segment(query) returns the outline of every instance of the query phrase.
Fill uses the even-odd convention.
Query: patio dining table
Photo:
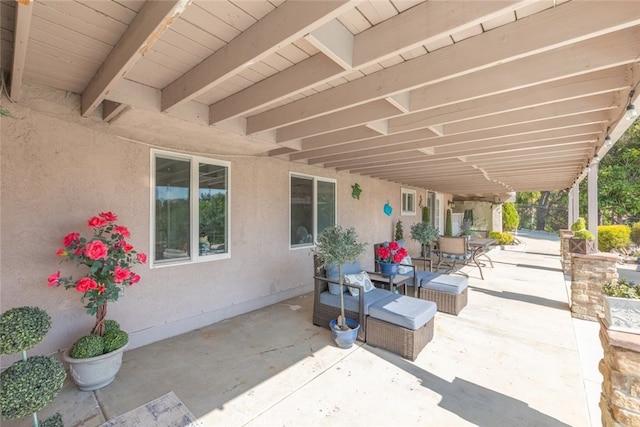
[[[483,257],[489,261],[491,268],[494,268],[493,263],[491,259],[488,255],[490,248],[497,243],[496,239],[490,238],[475,238],[473,237],[469,239],[468,244],[472,252],[472,259],[475,263],[479,265],[478,258]]]

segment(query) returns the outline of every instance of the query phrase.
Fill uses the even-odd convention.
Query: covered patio
[[[538,250],[535,238],[524,252],[498,252],[483,281],[469,271],[472,288],[469,305],[458,318],[437,313],[436,336],[414,364],[363,344],[346,353],[335,348],[327,331],[310,325],[309,291],[313,288],[311,251],[316,234],[331,223],[355,228],[364,242],[392,240],[394,228],[402,221],[411,254],[419,253],[419,243],[408,238],[410,226],[422,220],[420,207],[431,207],[431,221],[443,232],[445,213],[457,201],[483,204],[483,229],[501,232],[501,204],[519,191],[572,189],[569,222],[577,215],[578,183],[589,176],[589,221],[596,220],[597,163],[632,123],[624,117],[640,94],[640,9],[635,1],[500,0],[492,1],[353,0],[310,1],[288,0],[37,1],[1,1],[0,184],[0,311],[29,304],[41,307],[51,315],[54,327],[30,354],[60,355],[93,325],[75,292],[47,288],[47,278],[59,268],[56,253],[65,234],[83,229],[91,215],[113,211],[132,232],[128,242],[149,256],[147,265],[138,268],[141,281],[108,309],[129,335],[130,343],[118,381],[102,390],[85,395],[69,387],[59,399],[72,425],[96,425],[171,390],[204,422],[219,425],[308,424],[393,424],[402,415],[407,425],[496,424],[508,419],[523,425],[585,425],[598,417],[584,387],[593,379],[579,366],[586,358],[577,345],[595,338],[575,339],[580,323],[570,319],[557,242]],[[371,270],[374,259],[371,244],[363,258],[363,268]],[[17,358],[2,357],[2,370]]]
[[[392,353],[359,342],[350,350],[337,349],[328,330],[311,325],[312,295],[307,294],[179,336],[125,352],[124,364],[114,383],[96,392],[80,392],[70,381],[43,414],[61,410],[66,425],[92,427],[172,391],[204,426],[341,425],[402,426],[577,426],[600,425],[599,401],[602,378],[596,367],[602,355],[596,323],[571,318],[565,279],[560,267],[558,238],[543,232],[518,235],[523,244],[513,250],[493,250],[494,268],[486,268],[486,281],[468,266],[471,290],[468,306],[457,316],[437,313],[435,337],[413,363]],[[29,425],[8,421],[7,427]]]

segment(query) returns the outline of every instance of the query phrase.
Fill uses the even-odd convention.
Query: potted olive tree
[[[22,360],[15,362],[0,374],[0,414],[3,419],[16,419],[31,415],[33,427],[62,427],[62,420],[60,414],[56,414],[44,421],[38,421],[37,413],[54,399],[62,388],[66,375],[63,365],[52,356],[27,356],[26,351],[40,342],[51,328],[51,318],[45,311],[37,307],[18,307],[9,310],[0,315],[0,354],[4,355],[16,353],[22,353]]]
[[[439,235],[439,230],[431,224],[427,222],[419,222],[412,225],[410,230],[412,239],[420,243],[422,248],[422,257],[429,257],[431,253],[431,243],[437,239]]]
[[[604,284],[602,289],[604,296],[604,322],[608,329],[619,331],[628,332],[636,334],[640,334],[640,285],[620,277],[616,282]]]
[[[363,253],[367,243],[358,243],[358,236],[354,228],[344,228],[338,225],[328,227],[318,234],[316,245],[314,252],[318,258],[319,263],[318,269],[325,268],[330,265],[338,266],[340,305],[340,316],[336,319],[331,321],[330,325],[334,338],[339,346],[346,348],[350,347],[356,339],[360,325],[358,321],[350,318],[346,318],[344,304],[344,281],[342,264],[355,262]]]

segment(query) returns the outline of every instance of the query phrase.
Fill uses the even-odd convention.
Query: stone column
[[[571,271],[571,254],[569,251],[569,238],[573,237],[574,231],[567,229],[559,229],[560,243],[560,247],[562,267],[564,273],[569,274]]]
[[[600,338],[604,352],[604,357],[599,364],[599,370],[603,376],[603,382],[600,403],[602,414],[602,423],[603,427],[631,426],[636,427],[640,426],[640,335],[608,330],[600,320]]]
[[[571,312],[573,317],[586,320],[597,321],[599,316],[603,316],[603,301],[602,286],[606,283],[612,283],[618,280],[617,266],[618,255],[604,252],[593,254],[571,254],[571,273],[572,277],[571,286]]]

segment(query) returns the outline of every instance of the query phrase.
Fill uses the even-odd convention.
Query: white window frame
[[[150,268],[159,268],[213,261],[231,258],[231,218],[230,214],[231,198],[231,162],[203,157],[153,149],[149,151],[151,156],[150,211]],[[191,162],[190,175],[190,253],[189,258],[181,258],[174,261],[167,261],[157,262],[155,257],[156,215],[156,202],[155,198],[156,178],[156,161],[158,157]],[[225,243],[226,247],[226,253],[200,255],[199,250],[199,167],[201,163],[227,167],[226,210],[227,234]]]
[[[318,182],[324,182],[333,183],[335,191],[334,194],[334,225],[337,224],[338,198],[337,191],[337,180],[329,178],[299,173],[289,172],[289,188],[288,207],[289,211],[288,214],[289,232],[288,236],[289,248],[291,250],[308,248],[315,246],[315,240],[318,234]],[[309,243],[295,244],[291,244],[292,238],[291,234],[292,226],[291,222],[292,218],[291,199],[292,193],[291,183],[293,178],[309,179],[313,182],[312,189],[313,189],[312,202],[313,220],[312,218],[313,228],[311,232],[313,236],[313,241]]]
[[[406,216],[412,215],[416,216],[416,198],[417,194],[416,190],[412,189],[405,188],[401,188],[401,215]],[[412,206],[408,206],[410,200]]]

